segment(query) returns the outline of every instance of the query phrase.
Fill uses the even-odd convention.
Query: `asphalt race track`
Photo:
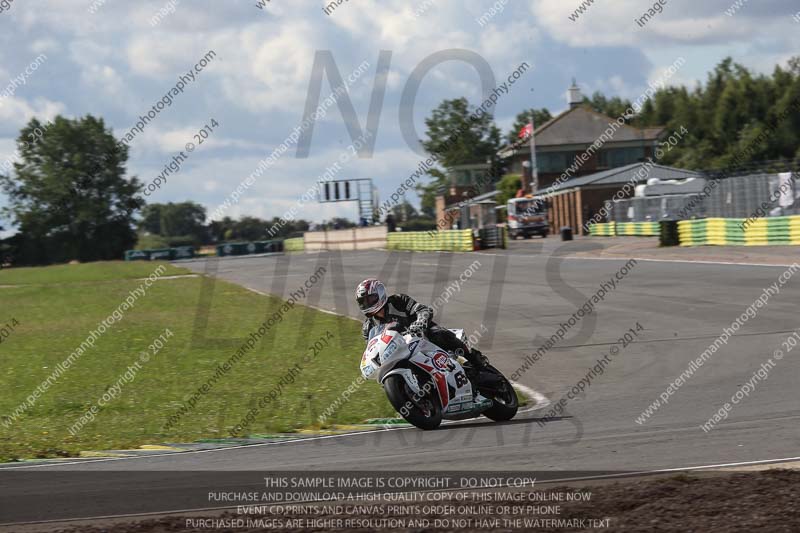
[[[3,522],[165,511],[200,507],[175,488],[212,486],[214,478],[200,471],[353,470],[458,470],[519,471],[588,472],[640,471],[791,458],[800,455],[800,399],[797,394],[800,346],[779,360],[769,374],[717,427],[707,433],[700,428],[778,349],[798,326],[799,278],[790,280],[751,318],[642,425],[634,421],[743,311],[786,271],[786,267],[639,260],[591,312],[568,331],[562,340],[516,380],[556,403],[614,346],[618,351],[603,373],[567,404],[565,414],[541,426],[537,422],[548,408],[529,411],[507,424],[494,424],[485,419],[449,425],[436,432],[396,429],[220,450],[117,460],[76,461],[72,463],[0,470],[2,500],[8,503],[12,483],[15,507],[3,509]],[[551,239],[513,244],[512,250],[483,254],[417,253],[377,251],[287,255],[184,262],[180,265],[258,290],[286,296],[322,264],[327,269],[324,282],[317,284],[304,302],[336,313],[358,317],[351,291],[361,279],[380,275],[391,289],[430,303],[473,264],[472,274],[436,315],[439,323],[473,332],[487,326],[479,347],[509,376],[588,299],[628,262],[623,259],[576,257],[575,253],[599,246],[586,240],[565,245]],[[622,348],[616,341],[638,323],[642,327],[635,341]],[[59,483],[54,471],[98,472]],[[132,483],[119,488],[119,476],[101,473],[122,471]],[[137,477],[133,472],[159,471]],[[41,497],[52,503],[43,510]],[[352,354],[355,369],[360,354]]]

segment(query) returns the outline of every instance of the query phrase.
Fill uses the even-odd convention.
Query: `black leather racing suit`
[[[400,331],[417,330],[424,333],[426,338],[443,349],[456,355],[462,355],[471,362],[474,368],[482,368],[485,364],[485,360],[482,354],[476,350],[472,350],[451,331],[438,325],[432,320],[434,312],[431,308],[419,303],[410,296],[403,294],[395,294],[388,297],[383,318],[373,317],[366,319],[362,326],[362,336],[367,339],[371,328],[379,324],[396,321]]]

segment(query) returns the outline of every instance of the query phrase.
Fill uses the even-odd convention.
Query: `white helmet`
[[[387,299],[387,295],[385,287],[383,283],[376,279],[366,279],[359,284],[356,290],[355,294],[358,305],[360,309],[366,316],[370,316],[380,310],[386,303]]]

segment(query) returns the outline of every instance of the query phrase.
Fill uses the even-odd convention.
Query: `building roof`
[[[581,105],[568,110],[537,127],[534,134],[537,147],[559,146],[566,145],[586,145],[593,144],[608,128],[616,119],[598,113],[587,106]],[[625,124],[615,130],[607,142],[653,141],[658,139],[665,129],[664,127],[649,127],[641,129]],[[522,149],[529,148],[529,142],[515,142],[513,147]],[[506,152],[513,146],[506,146],[501,151]]]
[[[496,203],[493,199],[501,192],[498,190],[494,190],[459,202],[449,204],[445,206],[446,211],[447,210],[459,207],[463,205],[472,205],[480,203]]]
[[[686,195],[691,194],[698,194],[702,193],[706,185],[706,179],[700,178],[678,183],[657,183],[647,186],[644,192],[645,196]]]
[[[541,189],[536,193],[541,193],[547,190],[554,192],[562,191],[578,187],[598,187],[620,185],[632,181],[638,184],[645,183],[648,179],[655,178],[662,180],[670,180],[690,178],[703,178],[702,174],[694,171],[643,162],[639,162],[571,179],[552,187]]]

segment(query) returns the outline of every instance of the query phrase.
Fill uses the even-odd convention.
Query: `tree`
[[[345,229],[354,227],[357,225],[349,219],[342,217],[333,217],[327,227],[331,229]]]
[[[119,259],[125,250],[132,248],[136,240],[134,229],[134,214],[145,204],[140,194],[142,186],[136,177],[125,178],[125,167],[128,157],[128,148],[117,142],[102,120],[90,115],[79,119],[69,119],[59,116],[46,126],[34,117],[21,131],[17,141],[21,162],[14,163],[14,173],[0,176],[0,187],[8,195],[9,205],[6,212],[19,229],[14,252],[16,263],[43,264],[73,260],[85,261]]]
[[[517,192],[522,188],[522,181],[521,176],[512,174],[506,174],[497,184],[497,189],[501,192],[494,198],[498,206],[504,206],[509,199],[516,197]]]
[[[227,240],[226,233],[230,232],[231,235],[236,222],[228,216],[219,221],[211,221],[208,226],[210,237],[213,242],[222,242]]]
[[[267,231],[269,226],[267,222],[258,218],[249,216],[244,216],[234,225],[233,232],[234,238],[238,240],[249,241],[258,241],[267,239]]]
[[[591,107],[594,111],[612,118],[616,118],[624,116],[626,112],[632,105],[629,100],[623,100],[618,97],[606,98],[601,92],[595,92],[591,98],[584,97],[583,102]]]
[[[742,166],[772,159],[790,159],[795,157],[800,147],[800,58],[789,59],[788,68],[776,67],[771,76],[756,75],[727,57],[710,72],[705,83],[690,91],[683,87],[667,87],[659,90],[645,103],[634,121],[637,127],[666,126],[669,135],[684,128],[689,134],[682,135],[679,142],[667,151],[660,162],[688,169],[725,169],[738,170]]]
[[[513,125],[507,136],[507,140],[509,144],[519,141],[519,134],[523,127],[524,127],[530,123],[531,114],[533,113],[534,117],[534,124],[537,129],[553,118],[549,110],[545,108],[537,109],[532,108],[519,113],[516,117]]]
[[[434,157],[442,168],[430,168],[427,173],[434,179],[426,184],[418,184],[416,190],[421,199],[421,208],[423,213],[429,216],[435,216],[435,198],[438,190],[447,185],[445,169],[464,164],[484,163],[489,159],[493,159],[501,144],[501,134],[491,115],[477,112],[464,97],[457,99],[445,100],[433,110],[431,116],[425,120],[427,139],[422,142],[426,151]]]
[[[417,218],[419,217],[419,214],[415,208],[406,200],[397,205],[392,208],[392,213],[397,221],[401,221],[404,222],[410,219]]]
[[[422,142],[423,146],[428,153],[435,156],[442,167],[447,168],[464,164],[483,163],[489,158],[493,158],[500,147],[500,133],[490,114],[477,114],[465,97],[453,100],[446,100],[433,110],[431,116],[425,120],[427,139]]]
[[[206,237],[206,230],[205,226],[206,212],[205,207],[196,203],[187,201],[179,203],[169,203],[162,206],[161,213],[161,235],[169,237],[188,237],[193,239],[198,243],[204,241]]]
[[[142,219],[139,223],[139,228],[147,233],[155,235],[161,235],[161,218],[162,208],[165,204],[154,203],[156,204],[147,204],[142,211]]]
[[[201,244],[208,241],[208,231],[205,226],[206,210],[202,205],[188,201],[179,203],[161,203],[149,204],[143,209],[142,219],[139,223],[139,228],[148,234],[162,236],[172,246],[188,244]]]

